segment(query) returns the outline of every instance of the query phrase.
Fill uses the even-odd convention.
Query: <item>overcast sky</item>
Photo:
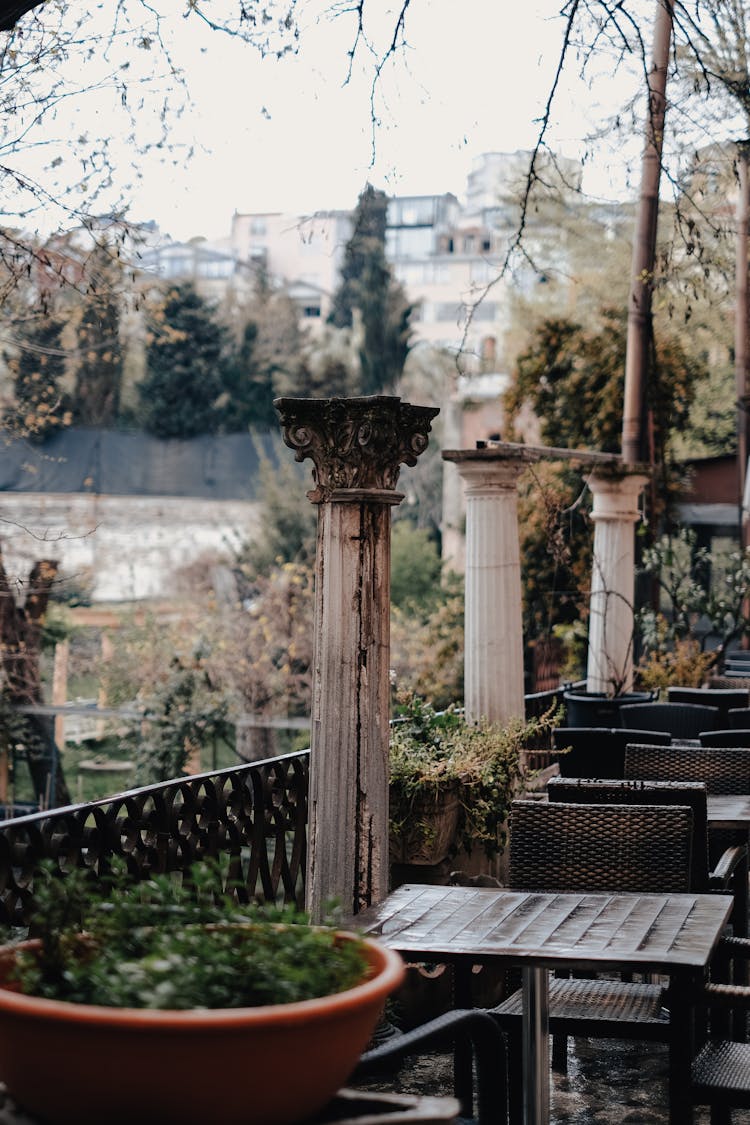
[[[226,236],[233,211],[281,210],[302,213],[328,208],[352,208],[366,181],[391,193],[463,192],[472,161],[480,152],[528,149],[534,142],[557,64],[564,27],[556,0],[417,0],[411,0],[406,23],[407,48],[384,68],[376,97],[377,125],[373,134],[370,109],[373,57],[362,47],[347,82],[348,52],[355,38],[354,14],[345,2],[334,19],[330,0],[299,0],[300,48],[284,59],[263,58],[250,47],[182,16],[184,5],[168,0],[158,6],[170,14],[162,27],[178,64],[188,73],[192,107],[169,130],[178,155],[140,161],[142,177],[131,194],[131,219],[155,219],[174,238]],[[573,55],[558,96],[549,138],[564,156],[581,156],[584,138],[602,100],[614,105],[628,91],[611,82],[611,62],[603,57],[590,86],[578,80]],[[56,120],[63,146],[73,137],[115,127],[115,111],[98,92],[95,99],[61,104]],[[583,186],[595,195],[622,192],[622,150],[616,149],[620,181],[609,185],[607,144],[601,144],[598,161],[588,166]],[[394,5],[372,0],[365,10],[380,17],[380,26],[369,26],[380,52],[393,34]],[[113,145],[116,183],[130,176],[133,152]],[[22,171],[44,180],[36,162],[49,152],[16,156]],[[145,122],[154,117],[159,101],[146,92],[140,112]],[[626,152],[637,166],[638,142]],[[181,155],[194,144],[192,160]]]
[[[366,180],[391,193],[463,192],[473,157],[485,151],[512,151],[533,145],[560,51],[562,28],[558,4],[540,0],[522,5],[507,0],[413,0],[406,23],[409,49],[384,70],[376,102],[378,121],[373,141],[370,113],[371,68],[366,53],[347,84],[347,53],[353,38],[352,16],[315,20],[316,3],[308,5],[298,55],[281,60],[262,60],[237,44],[212,39],[190,77],[196,107],[191,124],[208,151],[196,153],[185,177],[179,173],[169,182],[146,184],[137,209],[157,217],[179,238],[192,233],[218,234],[226,230],[232,211],[289,210],[293,212],[352,207]],[[578,156],[588,123],[587,92],[571,67],[570,82],[562,88],[551,133],[564,155]],[[588,176],[590,191],[606,191],[605,153],[598,174]]]

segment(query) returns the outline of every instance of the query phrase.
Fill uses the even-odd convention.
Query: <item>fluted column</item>
[[[587,678],[587,691],[603,692],[611,695],[631,690],[633,685],[633,649],[635,570],[635,544],[634,525],[640,517],[638,502],[641,491],[649,479],[642,467],[630,470],[626,467],[597,468],[588,483],[595,499],[591,516],[595,526],[591,586]]]
[[[464,697],[467,720],[475,722],[483,718],[495,723],[524,715],[524,681],[521,579],[518,522],[518,479],[525,466],[537,457],[520,449],[510,450],[506,446],[464,451],[443,451],[443,459],[455,462],[464,484],[466,500],[466,539],[464,661]]]
[[[377,396],[345,399],[276,399],[286,444],[295,450],[296,460],[313,459],[315,489],[307,495],[318,507],[307,884],[307,910],[319,920],[329,900],[338,899],[346,913],[355,913],[386,896],[388,889],[388,789],[390,626],[390,543],[391,507],[404,497],[394,490],[402,463],[413,466],[425,448],[436,408],[412,406],[395,397]]]

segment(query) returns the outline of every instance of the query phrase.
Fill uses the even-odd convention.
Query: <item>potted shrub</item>
[[[506,724],[469,724],[455,706],[437,713],[428,702],[413,694],[403,694],[397,698],[398,714],[392,723],[390,742],[390,857],[393,863],[436,864],[462,850],[469,853],[480,848],[490,859],[503,850],[505,843],[505,823],[510,801],[523,791],[527,778],[523,766],[525,750],[548,747],[557,716],[553,712],[528,720],[513,720]]]
[[[216,890],[215,872],[195,869],[190,889],[165,876],[135,884],[120,873],[103,888],[78,871],[64,878],[48,877],[38,892],[31,938],[0,949],[0,1074],[15,1102],[52,1125],[120,1125],[145,1118],[173,1125],[204,1125],[205,1121],[283,1125],[305,1119],[325,1106],[348,1077],[369,1040],[387,996],[403,979],[401,959],[383,945],[328,926],[314,927],[289,908],[242,907]]]

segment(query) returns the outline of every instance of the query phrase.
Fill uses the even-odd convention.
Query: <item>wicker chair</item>
[[[512,888],[543,891],[606,890],[687,892],[691,888],[693,813],[687,806],[653,806],[550,803],[522,800],[512,802],[510,818],[510,856],[509,883]],[[603,1038],[628,1038],[663,1041],[668,1037],[669,1022],[664,1009],[665,994],[660,984],[593,979],[554,978],[550,985],[550,1030],[560,1043],[569,1035]],[[511,1121],[520,1121],[521,1087],[521,994],[519,990],[491,1011],[507,1035],[509,1058],[509,1085]]]
[[[675,739],[697,739],[701,730],[718,729],[721,725],[721,714],[719,708],[694,704],[670,702],[646,703],[625,705],[620,708],[621,726],[630,729],[644,729],[666,731]]]
[[[710,1016],[711,1034],[698,1050],[691,1067],[691,1082],[692,1100],[695,1105],[711,1107],[711,1125],[731,1125],[733,1108],[750,1109],[750,1044],[745,1033],[747,1013],[750,1008],[750,989],[747,985],[710,982],[704,988],[703,1003]],[[719,956],[746,961],[750,959],[750,941],[737,938],[728,938],[720,943]],[[730,1014],[735,1018],[716,1018],[723,1011]],[[735,1038],[728,1038],[729,1027],[735,1028]]]
[[[746,729],[750,728],[750,707],[735,707],[728,710],[729,727],[735,729]]]
[[[712,706],[720,709],[723,727],[729,725],[729,712],[731,708],[737,708],[748,707],[750,700],[747,689],[739,688],[697,688],[670,686],[667,690],[667,701],[671,702]]]
[[[472,1051],[476,1076],[477,1106],[476,1125],[504,1125],[507,1121],[507,1080],[505,1060],[505,1042],[496,1021],[488,1011],[477,1009],[462,1010],[458,1009],[440,1015],[430,1022],[399,1035],[378,1046],[373,1047],[362,1056],[351,1080],[355,1082],[387,1072],[412,1056],[459,1044],[463,1049]],[[471,1088],[455,1091],[461,1102],[462,1121],[470,1125],[469,1116],[472,1112],[473,1093]]]
[[[626,749],[625,762],[625,778],[647,781],[703,781],[709,795],[741,795],[750,793],[750,748],[728,747],[680,746],[673,743],[668,746],[629,744]],[[713,866],[728,847],[739,842],[738,833],[724,828],[709,831],[709,862]]]
[[[699,739],[702,746],[711,747],[741,748],[750,747],[750,728],[741,729],[737,728],[700,732]]]
[[[660,746],[633,743],[627,745],[625,757],[625,777],[645,781],[665,780],[678,781],[704,781],[708,795],[733,795],[750,793],[750,748],[738,747],[709,747],[676,745]]]
[[[737,936],[748,936],[748,855],[746,846],[730,844],[711,869],[709,861],[707,814],[707,790],[704,782],[692,781],[657,781],[553,777],[548,782],[547,791],[550,802],[655,805],[680,805],[690,807],[693,814],[693,830],[691,876],[691,890],[698,894],[710,892],[734,895],[735,905],[731,919],[733,933]]]
[[[558,727],[552,731],[553,746],[561,775],[571,777],[623,777],[625,749],[628,742],[634,741],[646,743],[666,744],[670,743],[670,735],[665,732],[643,730],[635,731],[618,728],[580,727]]]

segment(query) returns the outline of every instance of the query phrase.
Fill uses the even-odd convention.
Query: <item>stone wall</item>
[[[0,498],[0,538],[8,575],[24,580],[34,560],[45,558],[58,559],[63,576],[73,582],[92,584],[94,602],[130,601],[151,598],[173,598],[177,592],[175,576],[179,570],[205,558],[221,560],[243,541],[257,536],[261,506],[257,501],[71,494],[43,494],[3,492]]]

